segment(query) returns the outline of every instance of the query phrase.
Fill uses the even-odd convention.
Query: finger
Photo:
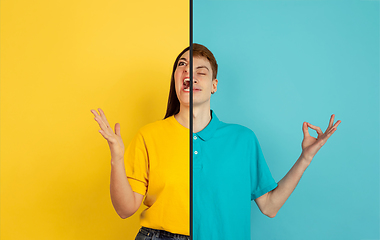
[[[308,127],[307,122],[304,122],[303,125],[302,129],[303,131],[304,137],[310,136],[309,132],[308,131]]]
[[[91,110],[92,115],[93,114],[95,118],[93,119],[100,125],[98,126],[102,128],[101,122],[99,121],[102,121],[98,119],[102,119],[101,118],[96,110],[92,109]]]
[[[98,130],[99,134],[100,133],[107,141],[109,136],[103,131],[103,130]]]
[[[330,119],[329,124],[327,129],[331,128],[333,125],[335,116],[336,115],[332,114]]]
[[[91,108],[91,112],[94,116],[95,117],[99,116],[98,112],[96,110],[92,109]]]
[[[103,121],[106,125],[108,127],[110,127],[110,125],[107,120],[105,115],[102,109],[98,108],[100,115],[101,116]]]
[[[119,136],[121,136],[120,129],[120,125],[121,124],[117,123],[115,125],[115,134]]]
[[[308,122],[308,127],[312,128],[312,129],[316,130],[316,131],[318,134],[318,136],[323,134],[323,133],[320,128],[320,127],[315,126],[309,123]]]
[[[107,124],[105,123],[103,119],[98,113],[96,110],[91,110],[91,111],[95,117],[95,119],[96,121],[101,120],[99,121],[103,122],[104,125],[108,128]]]
[[[334,126],[332,127],[336,129],[337,127],[341,122],[339,119],[334,125]]]
[[[330,130],[326,131],[322,138],[321,139],[325,140],[323,141],[327,141],[327,140],[336,130],[336,128],[331,128]]]
[[[110,128],[107,127],[107,126],[103,121],[100,116],[98,116],[94,118],[97,122],[98,123],[100,128],[105,132],[107,132]]]

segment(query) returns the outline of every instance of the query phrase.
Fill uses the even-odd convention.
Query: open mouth
[[[188,92],[190,91],[190,80],[189,78],[185,78],[183,81],[183,91]],[[200,91],[202,90],[198,87],[195,87],[198,85],[194,84],[196,85],[193,84],[193,91]]]
[[[190,90],[190,79],[189,78],[185,78],[183,81],[183,89],[185,92],[189,92]]]

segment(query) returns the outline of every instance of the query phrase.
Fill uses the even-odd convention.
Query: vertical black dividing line
[[[190,137],[190,191],[190,227],[189,225],[190,240],[193,240],[193,0],[190,0],[190,26],[189,30],[190,42],[190,52],[189,56],[190,62],[189,68],[190,74],[190,109],[189,117],[190,123],[189,121]]]

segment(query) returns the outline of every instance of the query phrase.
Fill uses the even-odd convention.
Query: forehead
[[[209,61],[206,57],[200,56],[195,56],[194,58],[193,56],[193,61],[194,67],[196,67],[202,65],[206,66],[210,69],[211,69],[211,65]],[[179,58],[181,59],[185,59],[187,61],[189,60],[189,56],[190,52],[188,51],[187,51]]]

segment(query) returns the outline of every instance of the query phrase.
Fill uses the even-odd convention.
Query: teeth
[[[185,88],[184,91],[189,92],[191,90],[189,88]]]
[[[190,82],[190,79],[189,78],[185,78],[183,81],[183,83]]]

